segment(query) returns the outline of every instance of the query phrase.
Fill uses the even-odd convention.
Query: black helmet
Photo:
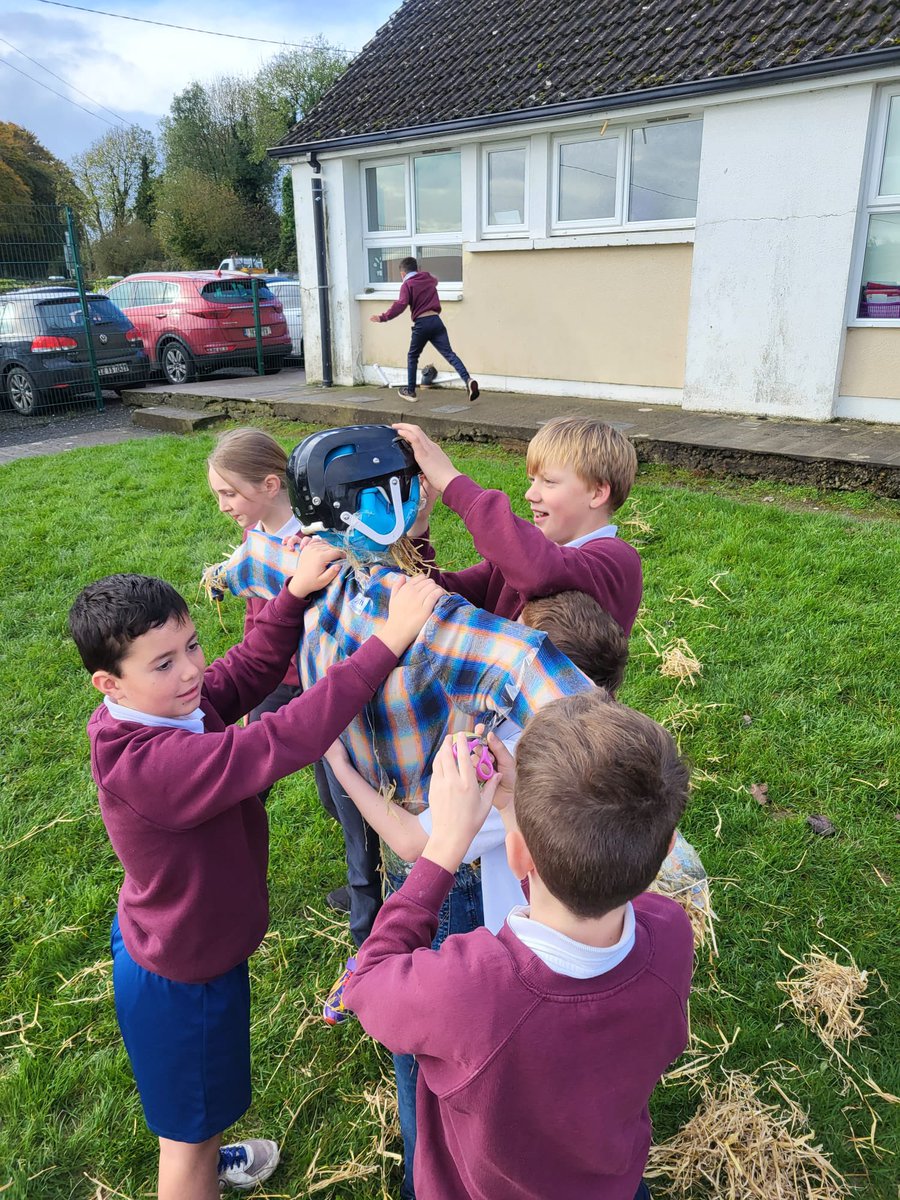
[[[330,429],[310,435],[294,448],[289,458],[286,471],[288,490],[293,510],[305,532],[321,531],[352,532],[363,548],[377,551],[395,542],[415,520],[419,504],[418,468],[411,447],[387,425],[359,425]]]

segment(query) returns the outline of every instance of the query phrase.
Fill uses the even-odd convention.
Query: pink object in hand
[[[480,747],[480,754],[475,765],[476,776],[481,783],[489,781],[495,773],[495,764],[486,744],[481,738],[470,736],[467,740],[467,750],[469,754],[477,754]],[[454,757],[458,758],[458,745],[454,742],[452,749]]]

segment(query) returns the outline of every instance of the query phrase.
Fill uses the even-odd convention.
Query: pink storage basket
[[[887,302],[880,302],[862,301],[860,317],[877,318],[891,318],[900,319],[900,299],[897,303]]]

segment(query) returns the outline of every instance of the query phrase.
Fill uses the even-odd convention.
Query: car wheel
[[[31,415],[39,405],[39,392],[30,373],[22,367],[13,367],[9,372],[6,378],[6,388],[7,396],[12,407],[15,411],[23,415]]]
[[[277,366],[264,366],[264,375],[273,375],[279,373],[283,368],[279,365]]]
[[[179,342],[170,342],[165,345],[160,354],[160,363],[163,374],[168,383],[174,385],[190,382],[196,377],[196,367],[193,359],[188,350]]]

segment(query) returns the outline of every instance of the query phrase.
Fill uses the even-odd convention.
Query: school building
[[[409,322],[368,323],[398,295],[398,262],[410,254],[440,279],[443,314],[454,347],[484,389],[676,404],[686,409],[826,420],[837,417],[900,423],[900,7],[892,0],[707,0],[648,3],[469,0],[406,0],[312,111],[271,152],[292,168],[308,377],[342,384],[404,382]],[[448,367],[427,349],[422,361]]]

